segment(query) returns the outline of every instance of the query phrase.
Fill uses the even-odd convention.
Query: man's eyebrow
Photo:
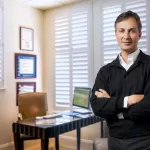
[[[124,28],[116,28],[119,29],[126,29]]]
[[[128,28],[130,29],[126,29],[129,30],[136,30],[136,28]],[[125,28],[118,28],[116,29],[121,29],[125,30]]]
[[[134,29],[135,30],[137,28],[131,28],[128,30]]]

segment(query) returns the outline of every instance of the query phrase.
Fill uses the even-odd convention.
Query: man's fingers
[[[101,89],[99,89],[99,91],[105,94],[108,94],[105,90]]]
[[[110,96],[105,90],[101,89],[98,90],[104,94],[104,97],[109,98],[110,98]]]
[[[98,94],[98,92],[96,90],[95,93],[96,97]]]
[[[95,95],[99,98],[109,98],[111,97],[107,94],[103,93],[99,91],[95,91]]]
[[[95,95],[100,98],[103,97],[103,93],[99,92],[100,91],[95,91]]]
[[[100,96],[100,92],[96,91],[95,90],[95,94],[98,98]]]
[[[99,89],[99,91],[103,93],[105,91],[103,89]]]

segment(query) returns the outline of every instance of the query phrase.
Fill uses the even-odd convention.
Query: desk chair
[[[103,129],[104,134],[103,137],[99,138],[100,139],[95,139],[93,143],[93,150],[108,150],[108,139],[109,133],[108,128],[106,122],[104,122]]]
[[[47,101],[47,94],[45,93],[39,92],[35,92],[33,93],[29,93],[19,94],[18,97],[18,106],[19,112],[18,119],[20,119],[35,118],[37,116],[42,116],[46,115],[48,110]],[[21,133],[20,138],[20,149],[18,150],[24,150],[24,141],[27,140],[32,140],[39,139],[34,137],[23,135]],[[49,146],[49,140],[48,140],[46,142]],[[58,142],[58,138],[56,138],[56,142]],[[43,146],[42,143],[42,139],[41,142],[41,147]]]

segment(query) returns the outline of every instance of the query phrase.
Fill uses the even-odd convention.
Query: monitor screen
[[[89,101],[91,92],[91,88],[79,87],[75,87],[74,91],[73,106],[76,106],[89,109]]]

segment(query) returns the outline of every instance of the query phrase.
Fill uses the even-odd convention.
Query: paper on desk
[[[80,114],[81,113],[73,112],[64,112],[63,115],[70,116],[75,116]]]
[[[55,120],[53,119],[36,119],[35,122],[36,125],[51,125],[55,124]]]
[[[90,114],[79,114],[75,116],[82,118],[86,118],[90,116]]]
[[[36,119],[43,119],[43,116],[37,116]]]
[[[48,114],[44,116],[37,116],[36,119],[48,119],[52,118],[61,117],[62,116],[61,113],[52,113]]]

